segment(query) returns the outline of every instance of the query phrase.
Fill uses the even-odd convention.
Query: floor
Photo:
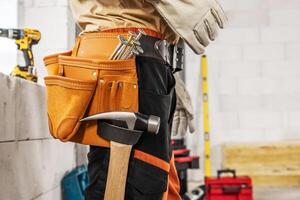
[[[254,191],[254,200],[300,200],[300,187],[276,187],[272,188],[268,187],[255,187],[253,193]],[[189,188],[192,189],[202,184],[198,182],[190,182],[189,184]]]

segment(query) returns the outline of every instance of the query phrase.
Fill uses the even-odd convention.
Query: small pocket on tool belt
[[[113,111],[117,110],[120,111],[132,111],[132,109],[137,107],[137,101],[138,91],[137,82],[136,78],[132,77],[128,77],[120,75],[102,75],[99,81],[100,86],[98,95],[99,99],[99,105],[98,109],[102,112]]]
[[[59,73],[59,68],[58,59],[60,55],[66,56],[70,56],[72,52],[70,51],[65,52],[56,54],[54,54],[44,57],[44,63],[46,67],[48,74],[49,75],[58,75]]]
[[[127,195],[131,197],[135,197],[135,199],[137,199],[141,200],[146,198],[147,196],[147,199],[161,199],[163,194],[167,189],[168,176],[168,172],[165,171],[161,169],[138,159],[133,159],[130,165],[130,167],[128,177],[128,183],[129,183],[126,189]]]
[[[67,141],[75,134],[78,129],[80,124],[79,121],[83,116],[87,107],[88,106],[96,85],[96,81],[85,81],[73,79],[67,77],[57,76],[46,76],[45,79],[45,83],[47,87],[48,113],[49,125],[52,136],[63,141]]]

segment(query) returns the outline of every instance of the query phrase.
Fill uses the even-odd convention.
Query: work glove
[[[200,54],[204,53],[204,48],[209,45],[209,42],[215,40],[218,34],[219,28],[223,28],[227,21],[227,18],[222,8],[216,0],[155,0],[157,1],[149,0],[144,0],[152,4],[168,24],[171,29],[176,33],[193,49],[195,53]]]
[[[194,116],[194,111],[190,96],[188,92],[185,87],[184,83],[177,73],[175,75],[176,85],[175,87],[177,100],[176,107],[173,120],[172,129],[172,137],[175,138],[181,138],[186,135],[188,129],[188,127],[191,134],[195,131]]]

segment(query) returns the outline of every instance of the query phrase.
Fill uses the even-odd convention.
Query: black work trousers
[[[176,104],[176,98],[174,89],[175,81],[171,69],[165,65],[163,61],[154,58],[138,56],[136,59],[136,63],[138,79],[139,95],[139,112],[144,114],[160,116],[161,122],[159,133],[155,136],[148,134],[144,134],[133,148],[151,155],[158,159],[169,163],[171,155],[171,151],[170,130],[172,119]],[[168,172],[159,168],[144,162],[131,156],[130,161],[126,186],[125,200],[161,200],[164,192],[167,190],[168,178]],[[105,190],[108,169],[109,157],[109,149],[100,147],[91,146],[88,155],[88,171],[90,180],[90,184],[85,193],[85,200],[96,200],[103,199]]]

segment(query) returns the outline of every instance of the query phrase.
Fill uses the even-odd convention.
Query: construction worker
[[[130,161],[127,179],[125,199],[136,200],[151,199],[155,200],[164,199],[176,200],[181,199],[179,193],[179,183],[172,153],[170,137],[171,133],[171,124],[176,105],[176,96],[174,91],[175,81],[173,74],[177,66],[173,55],[179,60],[181,55],[174,54],[174,46],[180,36],[198,54],[202,53],[209,40],[214,40],[217,35],[219,26],[222,29],[226,18],[219,4],[213,0],[199,0],[195,1],[177,0],[162,0],[158,1],[150,0],[70,0],[70,3],[74,18],[83,31],[77,43],[75,56],[90,58],[97,58],[97,53],[102,51],[103,46],[96,46],[98,37],[105,33],[113,33],[124,34],[130,31],[136,32],[141,28],[146,35],[141,37],[140,42],[144,52],[136,57],[136,73],[138,80],[138,108],[141,113],[157,115],[161,118],[161,127],[158,133],[154,138],[144,134],[138,143],[134,146],[135,152]],[[88,169],[90,184],[85,193],[85,200],[103,199],[105,188],[109,156],[109,149],[106,145],[90,146]]]

